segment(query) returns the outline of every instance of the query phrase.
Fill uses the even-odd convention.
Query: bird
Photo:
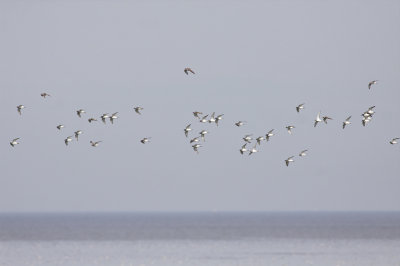
[[[218,115],[215,119],[215,122],[218,127],[218,125],[219,121],[222,120],[224,114],[220,114],[222,115]]]
[[[261,141],[266,139],[262,136],[261,136],[257,138],[256,137],[257,144],[260,145],[261,145]]]
[[[292,131],[291,130],[296,127],[292,126],[287,126],[286,128],[289,134],[292,134]]]
[[[81,130],[78,130],[74,132],[75,137],[78,142],[79,135],[83,133],[82,132]]]
[[[141,112],[139,112],[145,108],[139,106],[138,107],[134,107],[135,112],[139,114],[140,116],[141,114]]]
[[[114,119],[117,119],[118,118],[117,114],[119,113],[117,112],[113,113],[109,118],[111,123],[113,124]]]
[[[190,143],[196,142],[200,142],[199,141],[200,136],[196,137],[190,140]]]
[[[306,152],[309,150],[304,150],[300,152],[299,155],[301,157],[306,156]]]
[[[66,146],[68,146],[68,143],[72,141],[72,136],[68,136],[64,141]]]
[[[94,121],[97,121],[97,119],[93,118],[89,118],[88,121],[90,123]]]
[[[206,115],[202,117],[199,121],[199,122],[204,123],[205,123],[209,120],[207,120],[208,115]]]
[[[305,103],[303,103],[301,104],[296,107],[296,111],[299,113],[303,108],[304,110],[304,107]]]
[[[269,141],[270,137],[272,137],[274,135],[273,131],[275,130],[273,129],[269,131],[266,135],[266,141]]]
[[[247,151],[246,145],[248,144],[246,142],[241,148],[240,150],[239,150],[242,155],[245,154],[243,153]]]
[[[188,67],[184,69],[185,74],[188,75],[190,71],[193,75],[194,74],[196,73],[190,68]]]
[[[194,114],[193,115],[198,118],[200,119],[199,115],[204,114],[202,112],[196,111],[192,113]]]
[[[362,120],[362,125],[365,127],[367,123],[371,121],[372,117],[371,119],[371,116],[367,116],[369,117],[364,117]]]
[[[78,116],[81,117],[81,113],[82,114],[86,112],[82,109],[80,109],[76,111]]]
[[[293,156],[290,157],[285,160],[286,166],[290,166],[289,165],[290,162],[294,162],[293,158],[295,157]]]
[[[367,113],[371,115],[371,116],[376,112],[372,110],[376,107],[375,106],[371,106],[371,108],[370,106],[366,112]]]
[[[106,118],[110,118],[109,117],[108,113],[106,113],[102,115],[101,118],[102,121],[105,125],[106,123]]]
[[[44,98],[48,97],[46,96],[51,96],[51,95],[45,92],[40,94],[42,95],[41,96]]]
[[[193,130],[190,128],[191,124],[190,124],[186,126],[184,130],[185,136],[188,137],[188,135],[189,131]]]
[[[205,135],[209,133],[207,132],[209,131],[203,130],[200,132],[199,133],[203,141],[205,141]]]
[[[400,138],[393,138],[389,143],[393,145],[399,143],[396,141],[400,139]]]
[[[314,122],[314,127],[316,127],[318,123],[322,121],[320,117],[320,113],[322,112],[319,112]]]
[[[21,115],[23,113],[20,111],[26,107],[23,105],[18,105],[17,108],[18,113]]]
[[[374,80],[370,82],[369,81],[368,88],[371,89],[371,86],[377,84],[377,81],[379,80]]]
[[[238,127],[239,127],[245,124],[247,122],[245,121],[239,121],[234,124]]]
[[[97,142],[90,141],[91,146],[96,147],[100,144],[99,143],[103,142],[101,141],[95,141]]]
[[[59,131],[60,130],[65,127],[65,126],[61,124],[56,127]]]
[[[143,144],[145,144],[150,141],[151,138],[150,137],[146,137],[141,140],[139,141]]]
[[[214,111],[211,115],[209,120],[208,121],[209,123],[216,122],[216,120],[214,116],[215,116],[215,112]]]
[[[243,138],[244,141],[248,143],[251,143],[252,137],[251,138],[252,134],[247,134],[249,135],[245,135]]]
[[[343,126],[342,126],[344,130],[347,124],[348,125],[352,123],[349,121],[351,118],[351,116],[349,116],[343,123]]]
[[[249,150],[249,155],[248,153],[249,156],[254,153],[258,152],[257,148],[256,150],[256,146],[255,144],[253,148]]]
[[[328,120],[333,120],[333,119],[327,116],[323,116],[323,120],[326,125],[327,123]]]
[[[10,143],[11,146],[13,147],[18,144],[20,143],[18,142],[17,141],[21,138],[14,138]]]
[[[199,144],[195,144],[193,145],[192,146],[193,150],[197,152],[197,155],[199,153],[198,148],[203,146]]]

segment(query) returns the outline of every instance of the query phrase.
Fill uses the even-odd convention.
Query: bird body
[[[203,141],[205,141],[205,135],[209,133],[207,132],[209,131],[203,130],[200,132],[199,133]]]
[[[78,116],[81,117],[82,114],[87,112],[84,111],[86,110],[80,109],[76,111]]]
[[[274,132],[273,134],[274,129],[270,130],[266,135],[266,141],[269,141],[270,137],[274,136]]]
[[[41,97],[46,98],[47,96],[51,96],[51,95],[45,92],[43,93],[41,93]]]
[[[139,112],[145,108],[139,106],[138,107],[134,107],[135,112],[139,114],[140,116],[141,114],[141,112]]]
[[[68,143],[72,141],[72,136],[68,136],[64,141],[66,146],[68,146]]]
[[[243,153],[247,151],[246,144],[247,146],[247,144],[247,143],[243,145],[240,150],[239,150],[242,155],[245,154]]]
[[[322,121],[320,117],[320,113],[322,112],[319,112],[314,122],[314,127],[316,127],[318,123]]]
[[[292,126],[287,126],[286,128],[289,134],[292,134],[292,131],[291,130],[296,127]]]
[[[400,139],[400,138],[393,138],[389,143],[393,145],[398,143],[398,141],[396,141]]]
[[[21,115],[22,115],[22,109],[26,108],[25,107],[24,105],[18,105],[17,108],[18,113]]]
[[[195,72],[190,68],[188,67],[184,69],[184,72],[187,76],[189,73],[189,72],[193,74],[195,74]]]
[[[110,117],[109,116],[108,113],[103,114],[101,117],[100,117],[103,123],[106,124],[106,119]]]
[[[10,143],[11,146],[13,147],[18,144],[19,144],[18,140],[21,138],[14,138]]]
[[[294,162],[293,158],[295,157],[293,156],[290,157],[285,160],[286,166],[290,166],[289,165],[290,162]]]
[[[185,136],[188,137],[188,133],[193,129],[190,128],[191,124],[189,124],[189,126],[188,124],[184,130]]]
[[[304,104],[306,103],[303,103],[299,105],[296,107],[297,114],[298,113],[302,110],[304,109]]]
[[[82,131],[80,130],[78,130],[74,132],[75,137],[77,141],[78,141],[80,133],[81,135],[82,133]]]
[[[371,89],[371,86],[377,84],[377,81],[379,80],[374,80],[370,82],[369,81],[368,88]]]
[[[346,125],[350,125],[352,123],[349,121],[351,118],[351,116],[350,116],[343,122],[343,126],[342,126],[344,130],[346,126]]]
[[[111,123],[113,124],[113,121],[118,118],[117,114],[119,113],[117,112],[113,113],[109,118]]]
[[[100,144],[99,143],[103,142],[102,141],[98,141],[96,142],[90,141],[91,146],[96,147]]]
[[[202,112],[196,111],[192,113],[194,114],[193,115],[198,118],[200,119],[199,115],[204,114]]]
[[[151,138],[150,137],[146,137],[141,140],[139,141],[143,144],[145,144],[150,141]]]
[[[333,120],[333,119],[327,116],[323,116],[323,121],[326,125],[328,121],[329,120]]]
[[[59,131],[60,130],[65,127],[65,126],[61,124],[56,127]]]
[[[199,122],[204,123],[205,123],[209,120],[207,120],[208,115],[206,115],[202,117],[199,121]]]
[[[299,155],[301,157],[302,157],[306,156],[306,152],[309,150],[304,150],[300,152]]]
[[[250,135],[245,135],[243,138],[244,141],[248,143],[251,143],[252,137],[251,138],[252,134],[248,134]]]
[[[239,127],[245,124],[247,122],[243,121],[239,121],[234,124],[238,127]]]
[[[203,146],[199,144],[195,144],[193,145],[192,146],[193,150],[196,151],[197,155],[199,153],[198,148]]]
[[[88,121],[90,123],[94,121],[97,121],[97,119],[93,118],[89,118]]]

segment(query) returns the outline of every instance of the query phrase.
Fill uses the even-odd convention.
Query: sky
[[[0,2],[0,111],[4,120],[0,136],[0,212],[28,212],[239,211],[400,211],[400,145],[389,145],[390,139],[400,136],[398,117],[400,110],[400,1],[311,1],[225,1],[56,1],[17,1],[5,0]],[[268,143],[264,141],[252,156],[239,154],[244,135],[260,136],[275,128],[275,134]],[[199,123],[193,115],[193,110],[224,115],[218,126]],[[203,129],[210,131],[197,155],[188,142]],[[119,112],[114,124],[88,123],[87,118]],[[361,124],[361,113],[376,105],[374,118],[365,128]],[[333,118],[329,123],[312,127],[318,111]],[[64,139],[77,130],[83,130],[81,137],[65,146]],[[350,114],[352,124],[342,130],[342,123]],[[182,70],[190,66],[197,74],[187,76]],[[20,144],[12,148],[9,143],[15,137],[20,137]],[[134,113],[133,106],[143,106],[142,116]],[[296,155],[293,163],[286,167],[284,159]],[[294,107],[305,102],[305,109],[298,114]],[[90,140],[103,142],[95,149],[89,145]],[[183,130],[190,123],[192,128],[188,139]],[[297,156],[302,149],[310,150],[303,159]],[[21,116],[15,107],[20,104],[26,105]],[[290,136],[285,128],[288,124],[296,127]],[[247,124],[239,128],[233,124],[241,119]],[[87,112],[79,118],[75,111],[82,108]],[[151,141],[144,145],[139,140],[151,136]],[[44,99],[39,95],[45,91],[52,96]],[[369,90],[370,80],[380,80]],[[55,129],[58,124],[66,125],[63,130]]]

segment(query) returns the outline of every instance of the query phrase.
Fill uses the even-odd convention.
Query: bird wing
[[[348,121],[350,120],[352,116],[350,116],[345,120]]]

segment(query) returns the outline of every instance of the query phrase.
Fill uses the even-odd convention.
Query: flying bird
[[[11,146],[13,147],[18,144],[20,143],[18,142],[17,141],[21,138],[14,138],[10,143]]]
[[[371,89],[371,86],[377,84],[378,80],[374,80],[370,82],[369,81],[368,88]]]
[[[323,116],[323,120],[326,125],[328,121],[329,120],[333,120],[333,119],[327,116]]]
[[[21,115],[23,113],[20,111],[26,107],[23,105],[18,105],[17,108],[18,113]]]
[[[209,120],[207,120],[208,115],[206,115],[200,119],[199,122],[204,123],[205,123]]]
[[[216,122],[215,116],[215,112],[214,111],[211,115],[209,120],[208,121],[209,123]]]
[[[103,123],[106,124],[106,118],[110,118],[109,117],[108,113],[103,114],[101,117],[100,117]]]
[[[346,125],[350,125],[352,123],[350,122],[351,116],[350,116],[343,122],[343,126],[342,126],[344,130],[346,126]]]
[[[113,113],[109,118],[111,123],[113,124],[113,121],[118,118],[117,114],[119,113],[117,112]]]
[[[398,143],[398,141],[396,141],[400,139],[400,138],[393,138],[389,143],[393,145]]]
[[[89,118],[88,121],[90,123],[94,121],[97,121],[97,119],[93,118]]]
[[[247,122],[245,121],[239,121],[234,124],[238,127],[239,127],[245,124]]]
[[[304,107],[305,103],[303,103],[301,104],[296,107],[296,110],[299,114],[300,111],[304,109]]]
[[[78,116],[81,117],[81,114],[86,113],[83,109],[80,109],[76,111]]]
[[[251,143],[252,137],[251,138],[252,134],[248,134],[250,135],[245,135],[243,138],[244,141],[248,143]]]
[[[304,150],[300,152],[299,155],[301,157],[302,157],[306,156],[306,152],[309,150]]]
[[[190,143],[196,142],[200,142],[199,141],[200,136],[196,137],[190,140]]]
[[[248,153],[249,156],[254,153],[258,152],[257,148],[256,150],[256,146],[255,144],[253,148],[249,150],[249,155]]]
[[[322,121],[320,117],[320,113],[322,112],[319,112],[314,122],[314,127],[316,127],[318,123]]]
[[[190,128],[191,124],[189,124],[189,126],[188,124],[184,130],[185,136],[188,137],[188,135],[189,131],[193,130]]]
[[[51,95],[45,92],[43,93],[41,93],[41,97],[46,98],[47,96],[51,96]]]
[[[286,166],[290,166],[289,165],[290,162],[294,162],[293,158],[295,157],[293,156],[290,157],[285,160]]]
[[[222,120],[224,114],[220,114],[222,115],[218,115],[215,119],[215,122],[218,127],[218,125],[219,121]]]
[[[68,143],[72,141],[72,136],[68,136],[64,141],[66,146],[68,146]]]
[[[243,145],[240,150],[239,150],[242,155],[245,154],[243,153],[247,151],[246,144],[247,146],[247,144],[247,143]]]
[[[209,131],[203,130],[200,132],[199,133],[203,141],[205,141],[205,135],[209,133],[207,132]]]
[[[77,141],[78,141],[80,133],[81,135],[82,133],[82,131],[80,130],[78,130],[74,132],[75,137]]]
[[[61,124],[56,127],[59,131],[60,130],[65,127],[65,126]]]
[[[188,75],[190,71],[193,75],[194,74],[196,73],[190,68],[185,68],[184,71],[186,75]]]
[[[198,118],[200,119],[199,115],[204,114],[202,112],[196,111],[192,113],[194,114],[193,115]]]
[[[193,145],[192,146],[193,150],[197,152],[197,155],[199,153],[198,148],[203,146],[199,144],[195,144]]]
[[[272,137],[274,135],[273,131],[275,130],[273,129],[269,131],[266,135],[266,141],[269,141],[270,137]]]
[[[139,112],[145,108],[139,106],[138,107],[134,107],[135,112],[139,114],[140,116],[141,114],[141,112]]]
[[[257,144],[260,145],[261,145],[261,141],[266,139],[262,136],[261,136],[257,138],[256,137]]]
[[[146,137],[141,140],[139,141],[143,144],[145,144],[150,141],[151,138],[150,137]]]
[[[292,134],[292,131],[291,130],[296,127],[292,126],[287,126],[286,128],[289,134]]]
[[[100,144],[99,143],[103,142],[102,141],[98,141],[96,142],[90,141],[91,146],[96,147]]]

